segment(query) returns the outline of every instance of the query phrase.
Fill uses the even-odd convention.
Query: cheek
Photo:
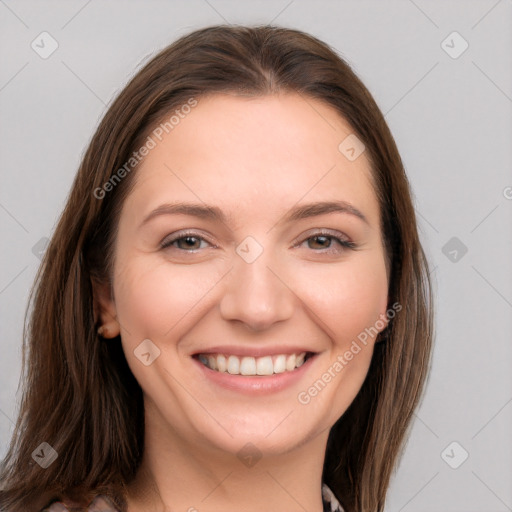
[[[120,265],[120,272],[117,276],[116,305],[119,320],[125,331],[124,336],[128,335],[134,343],[141,338],[161,339],[175,329],[175,334],[180,331],[179,326],[187,324],[187,317],[207,301],[208,292],[213,289],[222,276],[221,269],[209,267],[209,272],[200,272],[194,265],[173,265],[159,258],[149,258],[145,256],[131,261],[125,266]]]
[[[313,270],[311,266],[302,272],[297,272],[298,278],[296,279],[297,293],[308,307],[322,323],[329,336],[341,348],[348,344],[362,332],[376,324],[380,314],[385,313],[387,304],[388,285],[384,261],[378,257],[355,259],[333,265],[320,265]]]
[[[384,258],[370,257],[351,261],[338,265],[336,272],[326,272],[322,277],[323,286],[315,288],[316,292],[311,290],[308,299],[311,307],[321,320],[327,333],[331,338],[332,344],[324,365],[313,390],[329,388],[323,396],[323,405],[328,407],[328,423],[332,425],[348,408],[360,390],[367,375],[372,358],[374,345],[380,323],[380,314],[385,313],[387,304],[388,284]],[[319,400],[317,406],[321,408],[322,404]]]
[[[312,312],[311,316],[331,339],[331,345],[318,368],[318,372],[298,397],[300,404],[308,404],[309,410],[324,416],[323,426],[332,426],[348,408],[359,392],[368,373],[377,334],[376,325],[380,318],[380,313],[385,313],[387,304],[388,283],[384,261],[376,258],[369,261],[352,261],[331,266],[320,267],[315,273],[310,273],[307,279],[302,277],[297,281],[303,286],[299,294]]]

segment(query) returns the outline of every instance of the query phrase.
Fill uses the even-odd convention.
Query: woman
[[[373,98],[345,62],[325,44],[302,32],[274,27],[215,26],[190,33],[162,51],[132,79],[106,113],[83,158],[64,211],[47,250],[35,285],[29,330],[24,394],[15,435],[3,466],[0,506],[11,511],[69,510],[308,511],[342,510],[346,512],[383,510],[388,484],[425,383],[431,351],[432,312],[427,263],[419,241],[408,182],[394,140]]]

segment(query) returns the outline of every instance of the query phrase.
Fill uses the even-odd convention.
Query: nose
[[[285,321],[292,316],[296,299],[289,279],[280,271],[275,263],[268,260],[264,252],[256,261],[248,263],[236,255],[233,269],[228,273],[229,277],[225,284],[224,292],[220,302],[220,313],[225,320],[241,322],[250,329],[254,331],[261,331],[269,328],[274,324]]]

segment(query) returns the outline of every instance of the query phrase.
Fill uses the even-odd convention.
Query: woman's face
[[[377,332],[383,329],[387,303],[388,283],[377,199],[370,181],[370,168],[364,152],[354,160],[349,138],[339,150],[340,144],[353,130],[329,105],[293,94],[248,99],[225,94],[202,99],[167,132],[153,138],[156,144],[136,170],[136,184],[122,207],[116,240],[113,288],[114,300],[106,305],[110,314],[117,317],[127,362],[144,391],[147,427],[167,432],[198,449],[237,452],[249,441],[263,454],[284,453],[324,432],[324,436],[357,395],[367,373]]]

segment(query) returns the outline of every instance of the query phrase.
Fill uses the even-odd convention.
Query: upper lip
[[[233,355],[243,357],[259,357],[283,354],[287,355],[305,353],[315,353],[310,349],[303,346],[279,346],[275,345],[266,347],[252,347],[244,346],[222,345],[202,349],[193,353],[193,355],[206,354],[222,354]]]

